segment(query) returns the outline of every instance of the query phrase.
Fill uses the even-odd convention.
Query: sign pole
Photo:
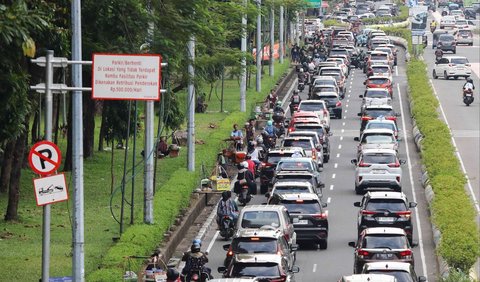
[[[246,109],[246,96],[247,74],[246,63],[247,41],[247,36],[246,32],[247,26],[247,16],[245,11],[242,15],[242,26],[241,49],[242,55],[241,64],[241,68],[240,91],[240,111],[245,113]],[[243,0],[243,4],[245,9],[247,8],[247,0]]]
[[[272,3],[272,7],[270,9],[270,37],[269,64],[269,76],[273,77],[274,75],[274,43],[275,45],[274,38],[274,21],[275,13],[274,8]]]
[[[52,140],[52,134],[53,100],[51,87],[53,83],[53,58],[54,54],[53,50],[47,50],[46,61],[45,95],[45,140],[50,141]],[[43,215],[42,238],[42,281],[49,281],[50,252],[50,236],[51,208],[49,204],[43,206]]]
[[[256,75],[256,92],[261,92],[261,74],[262,64],[263,50],[261,34],[261,27],[262,29],[261,20],[261,0],[257,0],[257,21],[256,42],[256,68],[257,66]]]
[[[284,62],[284,44],[285,46],[284,39],[284,9],[283,5],[280,6],[279,17],[279,46],[280,44],[279,51],[279,59],[280,64],[283,64]]]

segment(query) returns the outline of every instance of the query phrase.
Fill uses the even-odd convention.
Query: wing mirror
[[[348,242],[348,246],[356,248],[354,247],[356,247],[356,243],[352,241],[353,242]]]
[[[361,205],[361,203],[359,202],[354,202],[354,206],[356,207],[360,207]]]
[[[364,81],[363,84],[366,85],[366,81]]]
[[[395,113],[396,118],[397,117],[400,117],[402,115],[399,113]]]
[[[265,192],[265,197],[268,198],[270,197],[270,193],[268,191],[266,194]]]
[[[220,273],[224,273],[226,271],[226,267],[222,266],[221,266],[217,268],[217,271]]]
[[[290,271],[292,273],[299,273],[300,269],[298,266],[293,266]]]
[[[357,165],[358,162],[357,159],[352,159],[351,162],[352,164]]]
[[[230,244],[225,244],[224,246],[223,244],[223,249],[226,251],[228,251],[230,247]]]
[[[357,116],[361,117],[362,115],[362,113],[357,113]]]
[[[322,203],[322,208],[325,208],[329,205],[327,203]]]
[[[359,142],[360,140],[360,138],[358,137],[354,137],[354,141],[355,141]]]
[[[401,160],[399,161],[401,165],[402,165],[406,163],[406,160]]]
[[[293,251],[297,251],[299,246],[298,244],[293,244],[290,246],[290,250]]]
[[[363,98],[363,95],[359,95],[359,98]]]
[[[409,208],[415,208],[417,205],[417,203],[415,202],[410,202],[409,204]]]

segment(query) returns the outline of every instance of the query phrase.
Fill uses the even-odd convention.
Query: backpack
[[[190,271],[197,271],[202,270],[204,264],[203,261],[203,256],[197,257],[193,257],[195,256],[190,255],[189,260],[189,267]]]

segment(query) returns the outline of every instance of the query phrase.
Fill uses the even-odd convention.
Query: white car
[[[436,79],[440,76],[443,76],[444,79],[448,79],[452,77],[456,79],[460,77],[464,77],[465,78],[470,77],[471,73],[471,66],[467,58],[462,56],[446,56],[436,62],[432,73],[433,78]]]
[[[401,140],[399,136],[399,130],[395,122],[391,120],[388,120],[384,118],[378,118],[373,120],[369,120],[365,127],[365,130],[372,129],[384,129],[391,130],[396,138],[397,142]]]
[[[461,10],[454,10],[450,11],[450,16],[454,16],[456,18],[464,18],[464,16],[465,16],[463,11]]]
[[[392,70],[390,66],[388,65],[379,64],[375,64],[370,66],[369,71],[374,76],[381,76],[388,77],[393,84],[393,79]]]
[[[390,129],[377,128],[375,129],[365,129],[362,134],[360,138],[355,136],[354,140],[359,142],[357,149],[357,154],[361,154],[363,150],[374,149],[387,149],[391,150],[398,151],[398,142],[396,138],[395,133]]]
[[[330,115],[326,104],[325,101],[321,100],[304,100],[299,103],[298,111],[305,111],[314,112],[325,126],[330,127]]]
[[[334,57],[336,58],[327,58],[326,62],[336,62],[338,67],[340,67],[341,68],[343,73],[345,77],[348,77],[349,72],[348,70],[348,66],[347,66],[342,58],[338,58]]]
[[[454,28],[456,23],[456,21],[455,16],[443,16],[440,22],[440,29],[443,29],[447,27],[452,28]]]
[[[458,18],[456,21],[455,27],[458,29],[465,29],[470,27],[467,20],[463,18]]]
[[[363,95],[359,95],[360,98],[362,98],[362,102],[360,112],[363,113],[366,107],[373,105],[390,105],[391,103],[391,97],[388,89],[384,88],[368,88],[370,89],[366,89]]]
[[[457,33],[456,37],[457,45],[462,44],[466,44],[472,46],[473,46],[473,34],[471,30],[467,29],[460,29]]]
[[[369,13],[365,13],[358,16],[361,19],[365,19],[365,18],[367,19],[374,18],[376,17],[374,13],[367,12]]]

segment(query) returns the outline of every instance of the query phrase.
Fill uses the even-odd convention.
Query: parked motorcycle
[[[464,102],[466,106],[469,106],[472,102],[473,104],[474,99],[473,94],[473,90],[471,89],[464,89],[463,94],[463,102]]]

